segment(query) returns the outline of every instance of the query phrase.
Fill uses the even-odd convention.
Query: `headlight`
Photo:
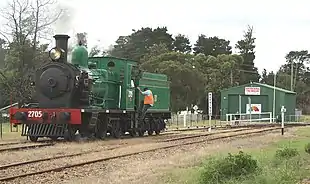
[[[54,48],[50,50],[49,55],[50,58],[55,61],[56,60],[60,59],[62,55],[64,52],[62,49],[58,48]]]

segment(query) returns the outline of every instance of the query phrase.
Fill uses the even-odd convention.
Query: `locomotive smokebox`
[[[65,52],[63,56],[64,62],[67,62],[68,45],[68,40],[70,37],[68,35],[58,34],[54,36],[56,43],[56,47],[63,49]]]

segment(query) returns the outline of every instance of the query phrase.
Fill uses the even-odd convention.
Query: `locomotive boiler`
[[[36,98],[35,102],[28,104],[24,104],[19,108],[10,108],[10,122],[15,125],[22,125],[22,136],[28,136],[31,141],[37,141],[39,137],[48,137],[55,140],[59,138],[64,138],[68,140],[74,140],[77,133],[86,138],[94,138],[103,139],[109,135],[118,138],[127,132],[132,136],[142,136],[147,132],[150,136],[154,133],[159,134],[165,127],[165,119],[171,118],[170,105],[170,88],[167,76],[163,74],[144,72],[139,69],[136,61],[121,58],[111,57],[88,57],[87,49],[80,43],[73,49],[72,54],[71,61],[67,61],[68,43],[69,35],[55,35],[56,46],[49,51],[50,61],[37,69],[35,75],[35,80],[30,84],[35,88]],[[140,104],[143,97],[136,88],[136,86],[147,87],[153,91],[154,99],[154,106],[148,110],[144,121],[138,121]]]

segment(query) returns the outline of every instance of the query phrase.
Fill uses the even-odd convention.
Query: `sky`
[[[167,26],[169,33],[175,35],[180,33],[186,35],[190,40],[193,45],[200,34],[204,34],[208,36],[217,36],[231,41],[231,46],[234,48],[236,42],[241,39],[248,25],[254,26],[254,35],[256,38],[256,54],[255,65],[261,73],[264,67],[269,71],[278,69],[281,65],[285,63],[285,56],[289,51],[294,50],[310,49],[310,16],[308,9],[310,6],[310,1],[304,0],[285,1],[275,0],[270,1],[258,0],[207,0],[175,1],[160,0],[152,1],[132,0],[128,1],[124,0],[60,0],[61,7],[68,7],[67,17],[65,17],[55,25],[55,33],[67,33],[72,36],[76,32],[88,32],[88,43],[89,47],[97,44],[101,45],[105,48],[114,43],[118,36],[132,34],[132,29],[136,29],[149,26],[154,28],[158,26]],[[6,1],[0,0],[0,7],[4,5]]]

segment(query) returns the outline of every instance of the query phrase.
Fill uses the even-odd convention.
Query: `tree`
[[[98,55],[98,54],[102,53],[100,48],[96,45],[93,47],[92,47],[89,53],[89,57],[93,57]]]
[[[27,38],[31,40],[33,50],[35,51],[38,39],[43,38],[50,37],[51,25],[57,21],[62,14],[63,10],[61,9],[56,10],[52,8],[56,1],[54,0],[37,0],[33,1],[29,0],[11,0],[5,8],[1,9],[1,15],[5,20],[5,24],[1,28],[0,34],[10,42],[13,40],[19,44],[23,44]]]
[[[267,71],[268,70],[264,69],[263,70],[260,81],[261,83],[265,83],[266,85],[268,77],[267,75]]]
[[[139,30],[133,30],[133,33],[127,36],[121,36],[117,39],[113,49],[111,53],[111,55],[118,57],[133,59],[133,60],[140,61],[144,56],[150,52],[150,48],[154,45],[165,44],[167,48],[171,51],[172,51],[173,47],[173,40],[172,35],[168,33],[168,31],[166,27],[159,27],[155,29],[154,29],[147,27],[146,28],[142,28]]]
[[[229,55],[221,54],[216,57],[212,56],[206,56],[203,54],[198,54],[195,58],[195,62],[201,73],[203,73],[204,79],[204,83],[199,84],[204,86],[204,94],[201,98],[201,106],[206,109],[207,106],[205,98],[208,92],[213,92],[213,104],[214,102],[213,111],[220,115],[220,90],[231,87],[237,85],[240,78],[240,72],[239,70],[240,66],[243,62],[243,57],[236,55]]]
[[[5,55],[6,51],[5,46],[6,41],[5,40],[0,38],[0,69],[3,69],[5,66]]]
[[[306,67],[306,64],[309,64],[310,60],[310,56],[307,50],[303,50],[299,51],[290,51],[286,56],[286,63],[280,67],[280,68],[277,74],[277,86],[281,87],[282,88],[290,90],[292,88],[297,94],[297,101],[296,103],[297,107],[303,110],[303,112],[310,112],[310,107],[309,109],[310,101],[310,71],[309,67]]]
[[[5,8],[1,9],[1,14],[5,21],[5,23],[0,29],[0,33],[6,40],[10,45],[10,47],[14,47],[15,50],[18,54],[18,58],[19,60],[18,65],[19,69],[25,68],[25,65],[31,67],[28,62],[34,60],[36,56],[37,46],[39,38],[44,38],[48,35],[49,36],[51,25],[56,22],[61,15],[63,10],[53,10],[52,5],[57,2],[53,0],[37,0],[33,1],[27,0],[13,0],[9,2]],[[30,43],[32,50],[30,53],[28,48],[26,53],[24,47],[28,47]]]
[[[231,51],[232,47],[230,45],[229,47],[230,41],[216,37],[217,36],[207,38],[206,36],[202,34],[202,35],[199,36],[198,39],[194,45],[193,51],[194,49],[194,54],[198,54],[201,53],[206,55],[206,56],[210,55],[215,57],[221,54],[230,54],[233,52]]]
[[[46,49],[45,45],[40,45],[39,39],[49,37],[51,32],[51,27],[62,14],[62,10],[56,10],[52,8],[56,1],[50,0],[13,0],[8,2],[7,6],[0,11],[1,15],[5,22],[0,28],[0,34],[6,41],[7,45],[5,59],[5,71],[1,71],[1,85],[2,89],[15,94],[13,100],[24,100],[31,96],[32,90],[29,86],[30,79],[37,65],[43,62],[47,59],[47,53],[42,49]],[[6,85],[4,84],[11,83],[11,86]],[[4,99],[9,99],[7,95]]]
[[[243,57],[236,55],[227,55],[223,54],[216,57],[212,56],[207,56],[203,54],[199,54],[195,55],[187,53],[171,51],[163,44],[155,45],[150,49],[150,53],[145,56],[141,67],[144,71],[163,73],[167,75],[171,81],[171,102],[173,111],[178,111],[184,109],[192,104],[196,104],[203,109],[207,109],[206,97],[209,91],[214,93],[214,111],[219,113],[220,89],[230,87],[236,85],[240,77],[239,68],[243,61]]]
[[[77,33],[76,35],[77,43],[80,43],[81,42],[83,46],[87,47],[87,33],[85,32],[81,32],[83,33]]]
[[[141,68],[146,71],[151,72],[162,73],[166,74],[171,82],[170,86],[171,90],[171,105],[174,112],[184,109],[192,104],[196,104],[199,102],[201,94],[204,94],[204,86],[203,77],[197,68],[192,68],[195,64],[193,59],[193,55],[178,52],[168,51],[164,44],[151,47],[150,55],[144,56],[148,59],[142,63]],[[158,54],[159,51],[164,51],[164,53]]]
[[[308,68],[304,65],[307,64],[308,64],[310,60],[310,55],[307,50],[303,50],[299,51],[290,51],[286,56],[286,64],[281,67],[280,70],[285,73],[290,74],[294,74],[292,75],[291,76],[291,88],[294,90],[296,86],[296,82],[299,81],[306,81],[310,79],[308,79],[303,77],[308,70]]]
[[[244,33],[243,38],[242,40],[238,41],[235,47],[239,50],[240,55],[243,57],[244,61],[244,62],[241,68],[243,71],[243,75],[242,73],[240,84],[245,84],[250,82],[250,81],[254,82],[258,82],[260,77],[258,70],[254,65],[255,55],[255,50],[254,52],[255,46],[255,39],[256,39],[253,35],[253,27],[249,26],[246,32]]]
[[[179,34],[176,36],[175,37],[173,43],[174,51],[178,52],[187,53],[191,52],[191,45],[189,40],[185,35]]]

